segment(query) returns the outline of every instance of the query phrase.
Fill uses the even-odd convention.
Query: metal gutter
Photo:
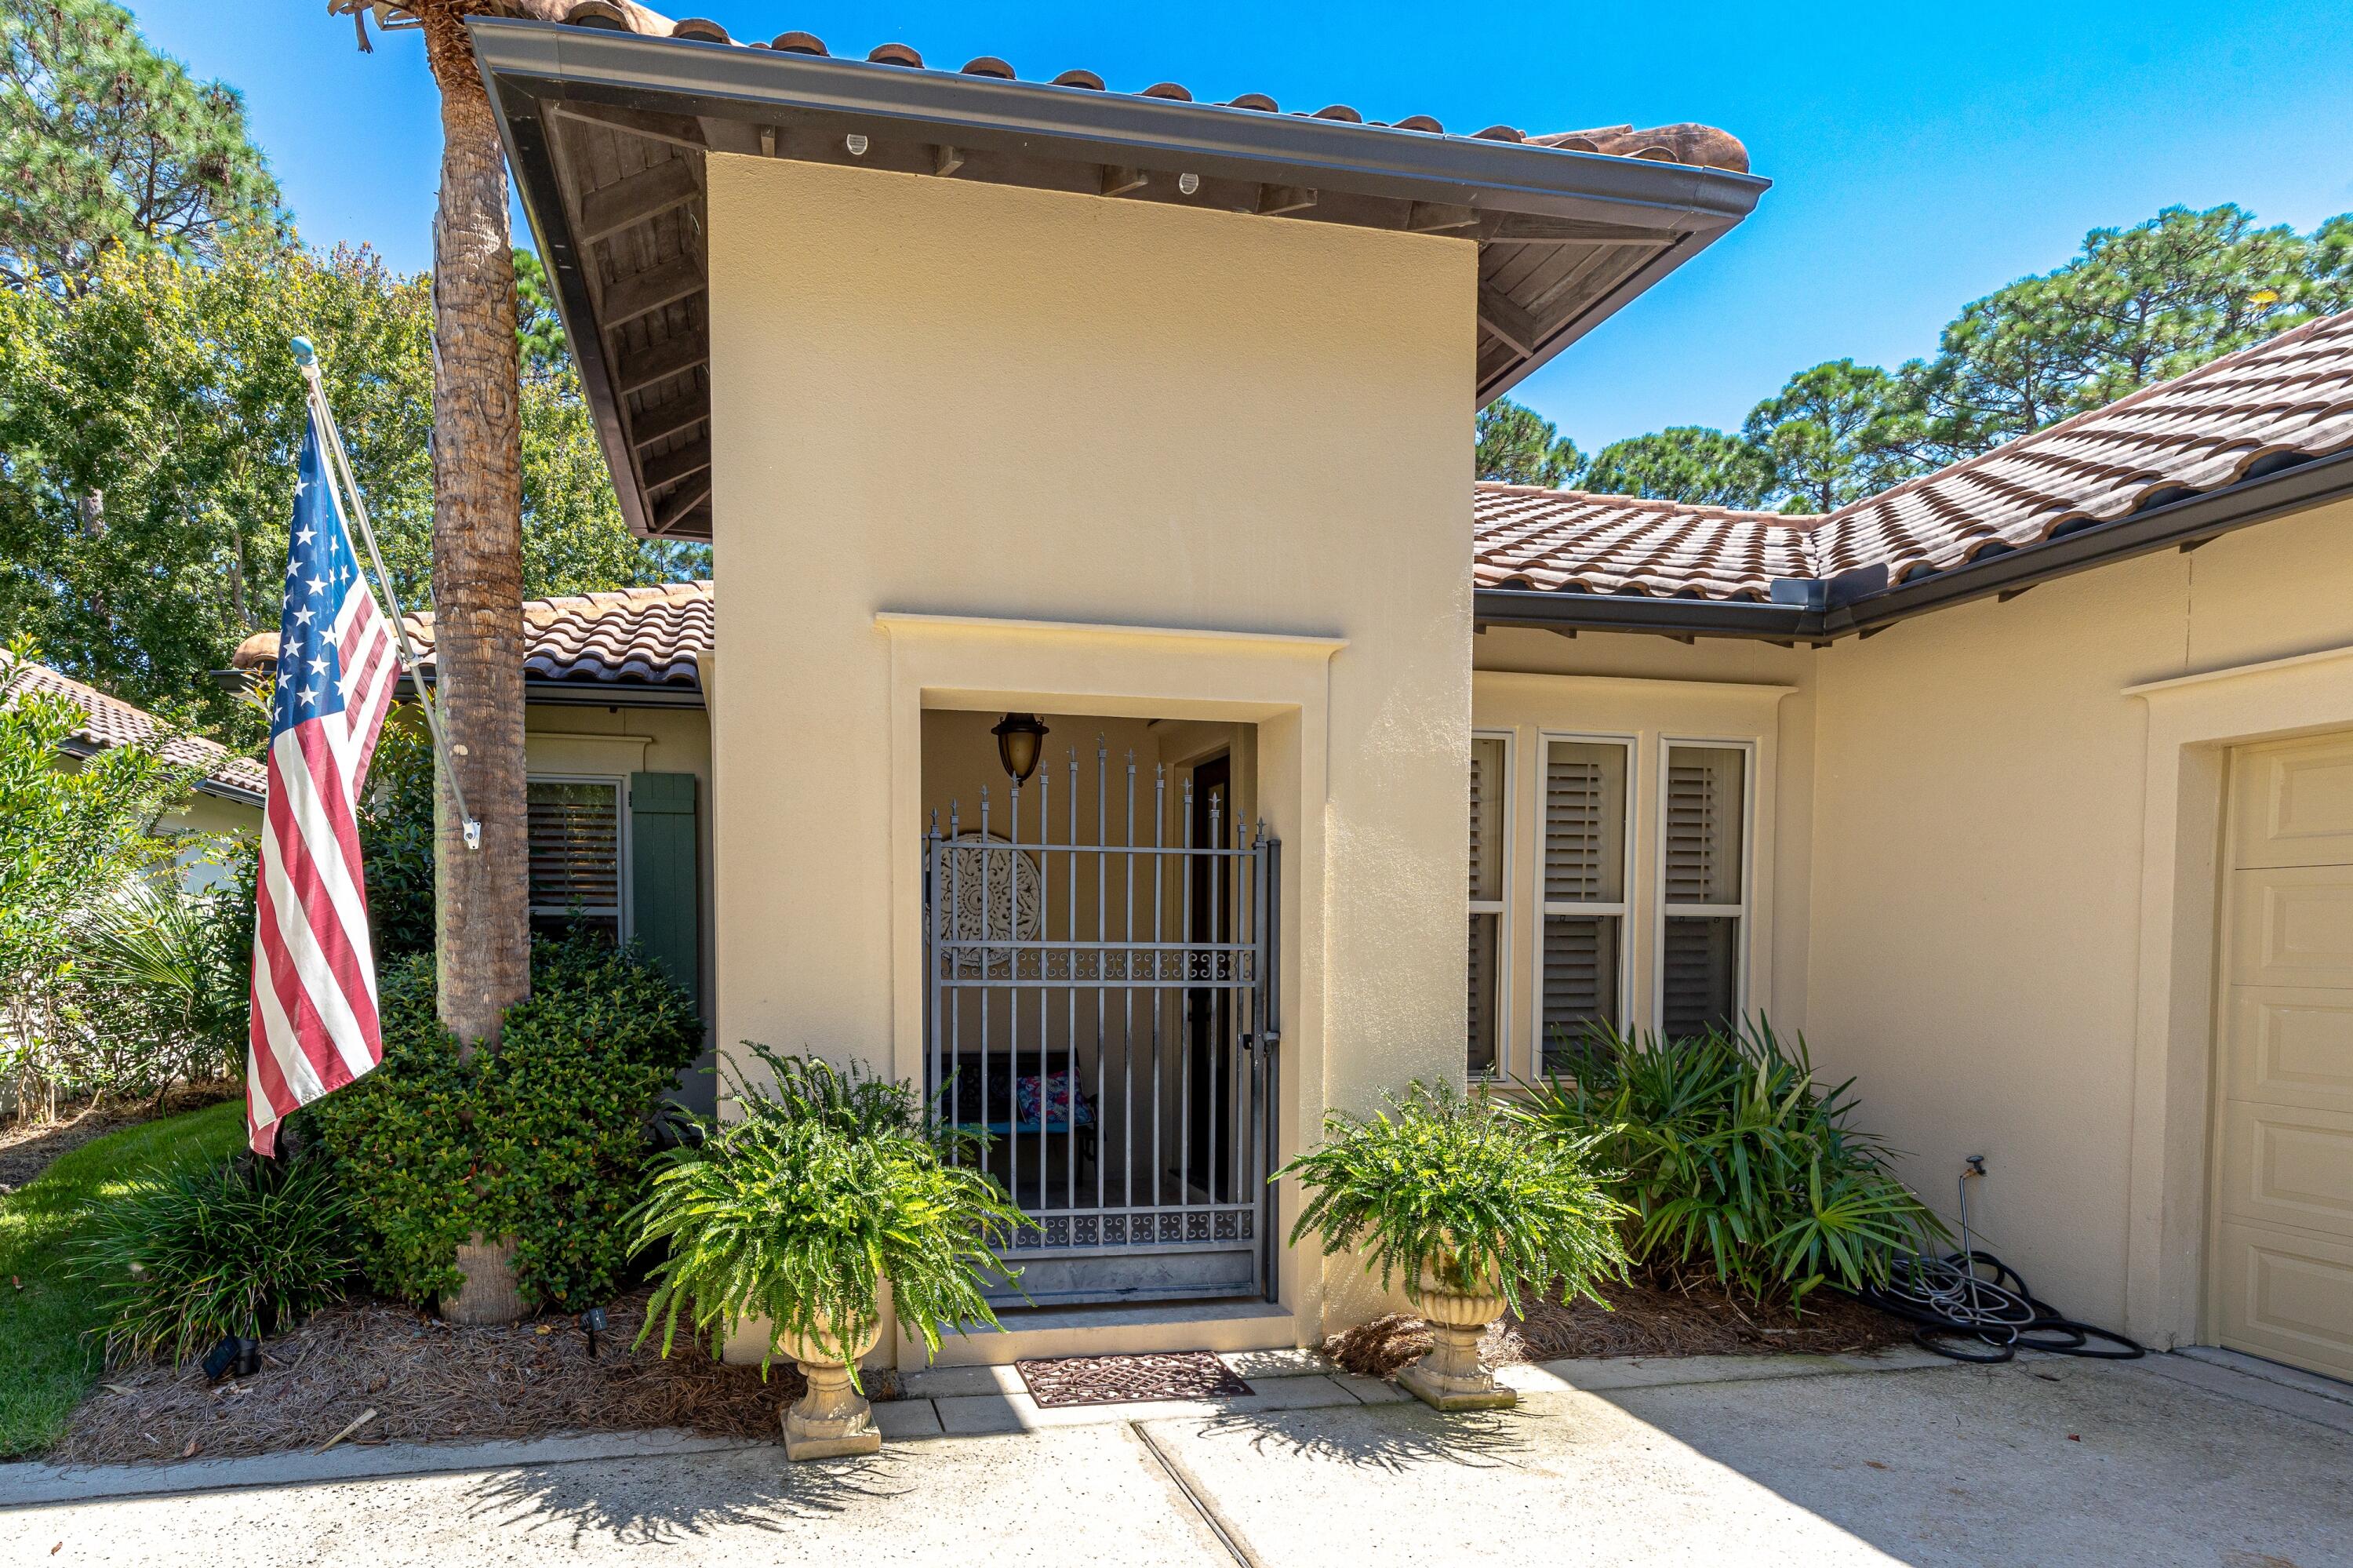
[[[2168,548],[2189,550],[2234,530],[2353,495],[2353,450],[2347,450],[2115,520],[2089,524],[2042,543],[1980,556],[1963,566],[1845,597],[1835,593],[1825,609],[1741,601],[1519,589],[1475,588],[1474,619],[1479,625],[1530,627],[1571,633],[1583,630],[1649,632],[1676,637],[1742,638],[1824,644],[1841,637],[1867,635],[1911,617],[1996,595],[2014,595],[2046,581]]]
[[[1474,622],[1482,627],[1518,627],[1573,633],[1581,630],[1647,632],[1680,638],[1696,637],[1803,640],[1818,633],[1820,615],[1793,606],[1690,598],[1532,589],[1475,588]]]
[[[702,708],[707,705],[704,693],[699,684],[555,680],[533,677],[527,673],[524,682],[525,704],[529,705],[664,708]],[[404,671],[396,688],[396,696],[414,698],[416,672]],[[426,678],[429,685],[437,679],[429,672]]]
[[[923,130],[929,141],[1103,164],[1178,164],[1198,173],[1424,201],[1674,230],[1725,229],[1747,215],[1770,182],[1751,174],[1098,90],[545,23],[476,17],[468,22],[478,59],[495,97],[582,101],[756,122],[781,108],[856,127]]]

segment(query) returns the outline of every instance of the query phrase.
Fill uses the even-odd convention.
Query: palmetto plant
[[[1567,1138],[1590,1141],[1599,1160],[1624,1171],[1620,1190],[1634,1207],[1628,1245],[1636,1262],[1674,1276],[1697,1266],[1709,1268],[1725,1286],[1761,1300],[1785,1298],[1794,1305],[1824,1282],[1849,1290],[1885,1281],[1890,1256],[1946,1236],[1944,1224],[1893,1175],[1890,1150],[1875,1136],[1850,1126],[1852,1079],[1827,1088],[1817,1084],[1802,1035],[1786,1043],[1760,1018],[1733,1034],[1719,1031],[1677,1039],[1593,1030],[1564,1052],[1573,1075],[1532,1086],[1526,1112]]]
[[[343,1296],[358,1278],[352,1213],[326,1161],[314,1158],[268,1161],[242,1156],[216,1166],[178,1169],[143,1179],[125,1201],[100,1206],[78,1246],[79,1271],[98,1284],[110,1359],[168,1354],[176,1364],[202,1354],[227,1335],[258,1336],[281,1331]]]
[[[1446,1288],[1473,1292],[1496,1285],[1512,1308],[1560,1283],[1563,1298],[1592,1293],[1595,1280],[1623,1277],[1628,1262],[1618,1233],[1628,1210],[1609,1194],[1593,1160],[1594,1137],[1563,1137],[1499,1104],[1418,1082],[1370,1118],[1335,1111],[1326,1116],[1324,1142],[1290,1162],[1275,1178],[1295,1177],[1311,1193],[1290,1236],[1294,1246],[1311,1231],[1321,1232],[1324,1255],[1361,1249],[1387,1288],[1399,1276],[1412,1288],[1427,1275]]]
[[[640,1343],[661,1320],[663,1354],[670,1352],[682,1315],[695,1335],[718,1341],[748,1319],[767,1319],[777,1333],[852,1343],[879,1321],[881,1286],[887,1277],[892,1313],[900,1324],[936,1351],[941,1328],[997,1321],[980,1289],[985,1274],[1009,1273],[995,1249],[1026,1218],[969,1158],[985,1139],[950,1128],[926,1126],[921,1102],[911,1087],[809,1058],[782,1057],[756,1045],[751,1048],[774,1076],[773,1087],[735,1083],[740,1118],[665,1155],[633,1220],[639,1251],[665,1247]]]

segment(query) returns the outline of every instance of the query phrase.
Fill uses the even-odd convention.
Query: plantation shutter
[[[1739,941],[1745,911],[1745,751],[1727,747],[1671,747],[1668,750],[1662,874],[1666,908],[1661,956],[1661,1026],[1670,1036],[1695,1034],[1710,1027],[1730,1028],[1737,1023]]]
[[[530,914],[536,918],[609,924],[617,937],[620,924],[620,804],[618,781],[533,779],[527,785]]]
[[[697,826],[697,779],[691,774],[641,772],[629,775],[630,848],[630,896],[633,935],[642,952],[700,1003],[700,949],[699,842]]]
[[[1472,1075],[1493,1074],[1499,1065],[1504,869],[1509,832],[1505,817],[1507,781],[1507,743],[1500,736],[1479,736],[1472,739],[1470,772],[1468,885],[1470,906],[1468,938],[1468,1066]]]
[[[1547,743],[1545,777],[1544,920],[1541,987],[1546,1071],[1557,1071],[1589,1026],[1619,1024],[1622,936],[1625,917],[1626,811],[1629,751],[1622,743],[1555,740]]]

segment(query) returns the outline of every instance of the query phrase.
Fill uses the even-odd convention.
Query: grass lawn
[[[62,1155],[43,1175],[0,1200],[0,1459],[38,1453],[60,1436],[69,1414],[96,1380],[102,1367],[99,1346],[86,1332],[97,1322],[90,1286],[70,1277],[69,1245],[82,1216],[130,1191],[151,1168],[227,1157],[242,1143],[244,1106],[231,1099],[203,1109],[126,1128]]]

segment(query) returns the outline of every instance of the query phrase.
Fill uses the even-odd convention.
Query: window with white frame
[[[1540,895],[1542,917],[1539,986],[1541,1071],[1565,1071],[1578,1042],[1594,1026],[1622,1026],[1628,917],[1627,878],[1631,744],[1626,740],[1547,737],[1544,747]]]
[[[1657,1013],[1659,1031],[1671,1037],[1696,1034],[1712,1026],[1736,1028],[1742,1010],[1742,966],[1749,882],[1746,856],[1749,749],[1746,747],[1669,743],[1663,750]]]
[[[529,913],[534,930],[555,931],[584,926],[607,933],[616,943],[627,939],[625,781],[619,778],[533,776],[527,779],[529,879]]]
[[[1506,736],[1474,735],[1472,742],[1468,855],[1469,894],[1469,1008],[1468,1069],[1473,1076],[1495,1075],[1502,1072],[1504,973],[1508,959],[1506,883],[1510,853],[1510,741]]]

